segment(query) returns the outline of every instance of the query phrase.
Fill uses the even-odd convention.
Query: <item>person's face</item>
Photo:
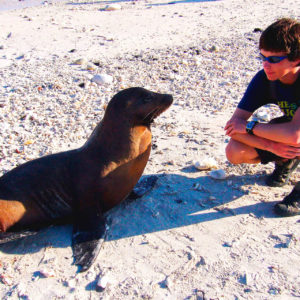
[[[289,83],[293,83],[297,77],[297,73],[300,68],[296,66],[300,63],[300,59],[295,61],[290,61],[286,58],[277,63],[271,63],[267,61],[268,60],[263,61],[263,67],[266,75],[268,79],[272,81],[276,80],[280,80],[281,82],[289,84]],[[275,56],[286,56],[286,52],[275,52],[267,51],[263,49],[260,50],[260,51],[262,55],[266,57]]]

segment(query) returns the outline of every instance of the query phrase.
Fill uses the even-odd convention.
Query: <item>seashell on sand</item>
[[[53,271],[55,270],[49,269],[44,268],[39,271],[41,275],[45,277],[45,278],[54,277],[56,276],[55,272]]]
[[[72,63],[75,65],[84,65],[88,63],[87,59],[83,58],[81,58],[76,60]]]
[[[113,77],[109,75],[105,74],[100,74],[93,76],[94,77],[90,80],[93,82],[94,82],[99,85],[107,84],[112,83],[113,79]]]
[[[203,170],[216,169],[217,167],[217,163],[215,159],[211,157],[205,157],[199,160],[200,161],[195,161],[194,164],[195,168],[197,168],[199,170]]]
[[[209,173],[209,176],[213,178],[214,179],[221,180],[226,178],[226,174],[224,170],[222,169],[217,169],[219,170],[214,170]]]
[[[91,71],[96,70],[97,66],[95,64],[88,62],[90,63],[87,63],[86,69]]]

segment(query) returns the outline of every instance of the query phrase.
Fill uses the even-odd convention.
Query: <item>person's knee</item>
[[[238,164],[242,163],[240,154],[237,150],[236,152],[236,147],[233,146],[232,143],[229,143],[226,148],[225,151],[227,160],[231,163],[234,164]]]

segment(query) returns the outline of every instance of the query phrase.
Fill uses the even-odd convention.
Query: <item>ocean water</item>
[[[55,2],[68,2],[65,0],[21,0],[0,0],[0,11],[16,10],[28,7],[36,6],[40,6],[49,4]]]

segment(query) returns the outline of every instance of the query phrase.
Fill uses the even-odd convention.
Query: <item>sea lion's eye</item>
[[[142,100],[146,103],[151,102],[152,101],[152,97],[153,96],[149,95],[147,96]]]

